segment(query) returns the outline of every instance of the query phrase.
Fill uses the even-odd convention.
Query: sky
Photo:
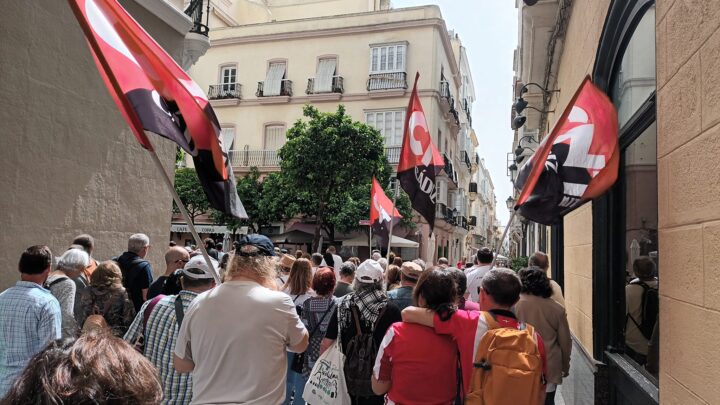
[[[513,52],[517,45],[517,10],[514,5],[515,1],[505,0],[392,0],[393,7],[396,8],[435,4],[439,6],[448,29],[455,30],[467,52],[475,88],[476,99],[472,111],[473,124],[479,143],[477,151],[490,171],[497,201],[496,215],[501,224],[505,225],[509,217],[505,201],[512,191],[512,186],[506,172],[506,154],[512,150],[513,132],[510,127],[510,112],[512,101],[513,65]]]

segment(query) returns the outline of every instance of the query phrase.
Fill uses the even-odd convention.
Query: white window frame
[[[236,85],[238,81],[238,70],[236,64],[226,64],[220,66],[219,71],[219,78],[218,83],[221,87],[221,91],[233,91],[236,89]],[[235,71],[228,77],[234,78],[234,80],[225,83],[225,72],[231,70]]]
[[[405,116],[405,109],[390,109],[386,110],[377,110],[365,111],[365,123],[376,129],[380,132],[384,139],[386,147],[396,147],[402,145]],[[388,113],[392,115],[390,133],[388,131],[385,125]],[[378,126],[378,117],[382,117],[382,126]]]
[[[407,43],[393,43],[391,44],[375,44],[371,45],[369,58],[370,74],[385,73],[405,72],[407,64]]]
[[[274,151],[278,150],[284,145],[287,140],[286,136],[287,128],[286,123],[268,123],[264,125],[263,138],[263,150]],[[271,129],[281,129],[283,136],[284,140],[282,144],[273,149],[268,147],[268,136]]]

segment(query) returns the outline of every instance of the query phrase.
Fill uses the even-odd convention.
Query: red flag
[[[542,142],[533,155],[520,170],[515,186],[521,190],[516,206],[520,214],[530,220],[543,224],[552,224],[561,216],[588,200],[598,197],[614,184],[617,178],[619,159],[617,114],[614,106],[607,96],[586,77],[550,133]]]
[[[373,177],[372,182],[370,204],[370,221],[375,235],[377,235],[382,245],[387,245],[390,236],[389,232],[390,224],[396,225],[402,217],[398,210],[394,208],[391,200],[387,197],[378,181]]]
[[[174,141],[193,157],[198,176],[213,207],[226,213],[241,218],[248,218],[235,189],[234,177],[226,154],[223,150],[220,138],[220,127],[214,112],[202,90],[115,0],[69,0],[70,5],[86,37],[100,74],[124,117],[138,140],[145,149],[153,149],[144,131],[150,131]]]
[[[437,191],[435,178],[444,166],[444,159],[433,143],[422,106],[417,93],[417,82],[419,78],[419,73],[417,73],[406,113],[403,142],[399,160],[397,176],[403,189],[409,196],[413,208],[429,222],[431,232],[434,226]]]

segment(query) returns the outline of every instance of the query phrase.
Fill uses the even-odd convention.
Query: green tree
[[[374,174],[383,185],[389,184],[390,168],[384,152],[383,138],[377,130],[360,122],[354,121],[346,113],[343,105],[339,105],[336,112],[322,114],[314,106],[306,105],[302,111],[308,121],[299,120],[288,130],[286,143],[278,152],[281,162],[281,171],[267,191],[275,193],[263,197],[263,205],[277,213],[281,211],[284,217],[302,214],[315,220],[315,229],[313,249],[317,249],[323,228],[333,240],[336,231],[347,232],[358,228],[358,220],[369,218],[369,200],[371,180]],[[403,195],[398,205],[405,218],[406,224],[410,224],[409,200]]]
[[[208,212],[211,208],[196,172],[193,168],[178,168],[175,172],[175,181],[174,186],[182,202],[185,206],[192,222],[195,223],[195,218]],[[181,211],[173,201],[173,212],[178,213]]]

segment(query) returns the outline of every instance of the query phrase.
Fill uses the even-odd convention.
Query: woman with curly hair
[[[553,289],[545,272],[537,267],[530,267],[520,271],[519,274],[522,284],[520,299],[515,307],[516,314],[519,319],[535,327],[543,340],[547,357],[547,369],[546,378],[547,382],[545,404],[553,404],[557,385],[562,383],[562,379],[568,375],[570,364],[570,357],[572,345],[566,313],[564,307],[552,299]]]
[[[433,404],[452,405],[457,396],[457,346],[450,336],[436,334],[432,328],[413,323],[397,322],[389,328],[380,346],[373,372],[372,383],[373,391],[378,395],[387,394],[387,403],[408,404]],[[416,306],[434,311],[441,320],[448,320],[456,310],[455,305],[457,292],[455,280],[449,269],[437,269],[423,271],[413,291],[413,299]]]
[[[90,286],[80,295],[80,310],[78,314],[78,325],[82,325],[83,331],[104,327],[106,323],[113,334],[117,336],[122,337],[130,326],[135,316],[135,308],[129,299],[126,291],[122,284],[122,274],[118,265],[113,261],[106,261],[99,264],[90,279]],[[102,316],[101,320],[97,315]]]
[[[34,356],[0,404],[48,404],[90,404],[103,405],[120,404],[153,405],[161,403],[163,391],[154,366],[139,353],[123,340],[108,333],[100,331],[85,334],[77,339],[73,338],[53,341],[40,352]]]

